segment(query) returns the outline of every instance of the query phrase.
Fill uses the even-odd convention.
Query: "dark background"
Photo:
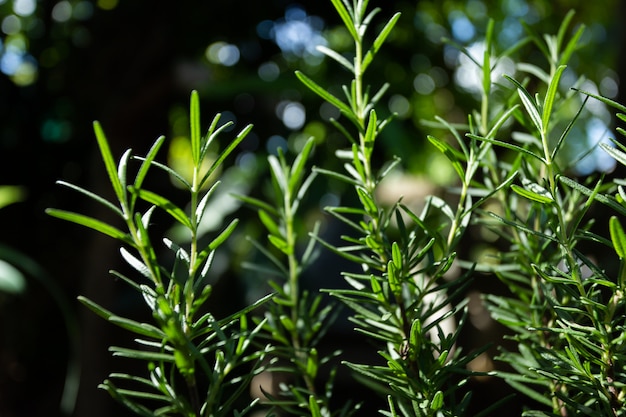
[[[17,0],[0,2],[1,41],[0,60],[10,54],[9,45],[15,45],[23,63],[31,65],[31,73],[9,68],[0,72],[0,185],[20,185],[24,198],[0,211],[0,256],[23,272],[28,285],[21,294],[0,293],[0,417],[62,415],[61,399],[65,380],[80,384],[77,403],[64,408],[76,416],[120,416],[124,412],[97,385],[112,371],[128,366],[121,360],[111,359],[106,347],[125,343],[127,337],[81,306],[75,298],[82,294],[121,314],[142,317],[144,306],[106,272],[111,269],[122,269],[116,242],[44,215],[47,207],[63,208],[106,218],[109,214],[78,195],[55,185],[57,178],[77,184],[106,196],[111,196],[92,132],[92,121],[100,120],[117,158],[128,147],[142,154],[158,136],[183,136],[190,90],[200,91],[204,129],[216,111],[235,121],[237,131],[252,122],[256,128],[232,160],[251,154],[257,161],[246,178],[253,193],[263,194],[266,168],[263,164],[272,135],[279,135],[292,148],[304,134],[314,134],[318,142],[317,159],[332,164],[326,149],[334,149],[338,135],[320,123],[325,112],[319,99],[306,92],[292,73],[299,68],[325,86],[347,82],[349,75],[335,64],[298,51],[282,50],[264,29],[284,22],[286,13],[299,10],[302,21],[316,26],[335,48],[349,50],[330,1],[146,1],[39,1],[30,13],[18,13]],[[438,114],[458,122],[476,100],[454,83],[454,65],[440,41],[440,36],[456,37],[451,28],[465,18],[475,31],[456,33],[459,43],[467,44],[483,38],[488,16],[495,19],[497,33],[504,33],[524,18],[539,32],[555,33],[569,8],[578,10],[573,24],[585,23],[589,28],[571,68],[598,83],[608,77],[618,85],[624,66],[624,32],[619,20],[624,11],[621,1],[418,1],[370,2],[383,9],[375,23],[381,24],[398,9],[404,15],[366,78],[376,86],[384,79],[392,84],[387,97],[403,98],[410,108],[381,138],[380,162],[401,154],[407,174],[432,176],[443,167],[429,163],[434,154],[418,121]],[[217,285],[222,303],[214,306],[223,313],[254,295],[254,279],[229,266]],[[277,116],[277,108],[284,101],[302,104],[306,110],[306,124],[293,132]],[[477,409],[508,392],[499,380],[472,381]],[[237,46],[241,57],[233,67],[208,61],[206,49],[218,41]],[[501,329],[495,325],[482,330],[468,326],[467,346],[499,339]],[[311,193],[311,210],[317,208],[314,202],[325,196],[341,196],[341,189],[321,181]],[[415,77],[428,73],[436,85],[427,93],[415,91]],[[258,69],[269,62],[280,71],[275,79],[260,78]],[[476,286],[477,291],[491,291],[498,286],[494,278],[483,277]],[[364,398],[369,395],[353,381],[340,389]],[[358,355],[351,345],[351,334],[337,336],[345,350]],[[250,248],[231,248],[233,260],[245,259]],[[167,178],[159,178],[150,186],[158,190],[172,187]],[[257,229],[244,221],[236,240]],[[248,219],[249,210],[223,214]],[[386,98],[381,102],[382,112],[395,108]],[[506,410],[519,416],[518,402]],[[504,36],[498,38],[503,49],[511,40]],[[535,52],[523,58],[541,61]],[[333,276],[332,271],[319,271],[318,275]],[[624,101],[619,90],[615,99]],[[443,182],[432,187],[451,185]]]

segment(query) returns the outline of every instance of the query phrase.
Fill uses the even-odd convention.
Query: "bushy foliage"
[[[113,354],[146,363],[144,375],[113,373],[101,386],[139,415],[237,416],[262,406],[270,413],[315,416],[358,416],[358,406],[332,402],[334,369],[322,373],[338,356],[358,381],[387,399],[386,416],[467,416],[472,393],[464,388],[470,377],[483,375],[467,365],[486,351],[487,346],[468,352],[458,342],[467,319],[467,289],[478,272],[495,275],[508,287],[507,295],[485,295],[492,317],[510,329],[516,350],[502,350],[499,357],[512,371],[493,372],[536,403],[524,416],[624,415],[624,311],[626,236],[619,219],[626,213],[626,193],[621,180],[574,179],[576,159],[565,151],[575,125],[588,116],[585,106],[592,99],[618,109],[620,120],[626,120],[626,106],[578,89],[580,82],[563,80],[584,28],[570,32],[571,14],[566,17],[555,35],[539,35],[529,28],[526,38],[505,51],[495,50],[493,22],[488,24],[482,60],[456,45],[480,69],[481,81],[475,109],[468,110],[465,124],[438,118],[424,122],[433,132],[428,141],[448,159],[459,179],[450,199],[429,194],[418,211],[400,199],[389,204],[379,197],[383,181],[402,169],[401,158],[381,162],[376,156],[380,134],[393,122],[394,114],[383,118],[376,107],[389,85],[367,85],[364,76],[401,16],[397,13],[374,30],[379,9],[370,9],[367,0],[331,0],[354,45],[350,56],[322,46],[319,50],[351,76],[341,88],[319,85],[311,75],[295,72],[302,85],[339,110],[342,117],[330,122],[345,139],[333,148],[343,170],[331,169],[315,159],[315,140],[309,139],[292,159],[281,150],[267,158],[272,193],[265,200],[241,194],[236,198],[255,210],[268,238],[251,243],[265,260],[247,265],[268,283],[274,292],[220,320],[212,314],[211,264],[216,251],[238,225],[236,219],[205,244],[199,227],[219,182],[211,183],[232,151],[253,128],[246,127],[207,165],[205,156],[226,127],[216,115],[205,136],[201,134],[198,93],[191,94],[190,119],[191,179],[155,158],[165,138],[159,138],[144,157],[128,151],[116,163],[100,124],[94,124],[96,138],[117,203],[75,185],[60,183],[112,210],[124,228],[81,214],[52,208],[49,214],[93,229],[120,241],[122,258],[135,270],[136,278],[112,272],[141,294],[154,321],[147,323],[120,316],[87,299],[79,299],[97,314],[137,336],[135,347],[110,347]],[[336,205],[324,208],[326,214],[348,230],[338,244],[320,235],[318,225],[305,230],[299,209],[313,182],[321,176],[343,185],[352,195]],[[357,361],[338,352],[322,355],[317,347],[336,316],[336,305],[323,302],[323,293],[348,308],[353,329],[374,345],[379,357],[375,363]],[[348,287],[325,288],[318,294],[302,289],[301,274],[314,263],[318,251],[328,251],[345,259],[355,267],[342,273]],[[459,250],[470,227],[485,227],[495,235],[500,249],[491,258],[459,259]],[[170,198],[144,188],[144,180],[153,170],[166,171],[190,194],[185,208]],[[185,242],[157,241],[151,230],[151,216],[159,209],[187,231]],[[289,377],[274,390],[261,385],[262,395],[236,410],[255,375],[281,372]],[[615,277],[580,249],[581,241],[614,251],[621,267]],[[595,231],[589,211],[597,202],[615,210],[604,235]],[[518,55],[529,45],[544,56],[545,66],[525,63]],[[621,163],[626,164],[626,149],[618,143],[602,148]],[[514,73],[497,76],[496,66],[503,59],[515,60]],[[502,397],[476,415],[489,415],[507,400]],[[170,250],[171,262],[158,256],[160,245]]]

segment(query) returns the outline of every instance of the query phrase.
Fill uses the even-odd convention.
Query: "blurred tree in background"
[[[317,139],[317,159],[332,162],[325,144],[344,139],[325,122],[339,114],[303,88],[292,73],[299,68],[324,85],[340,85],[347,76],[314,49],[318,44],[348,50],[350,38],[327,1],[183,1],[173,2],[98,0],[0,0],[0,185],[22,186],[23,200],[0,210],[0,256],[25,274],[28,286],[19,294],[0,293],[0,416],[44,416],[68,414],[93,417],[124,414],[105,392],[95,389],[113,367],[106,346],[126,337],[73,301],[80,293],[112,309],[133,314],[136,304],[106,272],[110,269],[122,269],[114,242],[45,217],[45,207],[67,207],[73,195],[53,186],[58,177],[106,194],[106,186],[91,129],[92,120],[100,120],[117,155],[129,146],[142,153],[157,136],[165,133],[171,144],[162,157],[185,164],[186,111],[190,89],[199,89],[207,124],[212,113],[221,112],[223,119],[236,121],[236,129],[253,122],[255,130],[241,145],[231,168],[224,176],[227,190],[242,193],[263,193],[266,155],[278,147],[299,149],[310,135]],[[622,1],[544,0],[428,0],[373,2],[387,17],[400,10],[403,16],[368,76],[375,84],[385,80],[391,85],[380,112],[396,112],[399,119],[384,131],[382,161],[400,154],[406,171],[404,179],[390,185],[396,194],[419,195],[450,185],[455,175],[446,160],[427,145],[422,122],[438,115],[461,123],[474,100],[476,78],[472,63],[453,44],[459,44],[478,58],[489,17],[495,20],[498,50],[505,50],[526,34],[522,21],[539,33],[554,33],[568,10],[576,10],[575,23],[588,26],[573,65],[568,68],[570,80],[583,73],[590,79],[583,88],[625,102],[619,81],[625,69],[624,30],[618,19],[626,12]],[[228,302],[216,307],[226,314],[229,307],[248,301],[264,289],[262,284],[233,267],[250,254],[244,235],[258,233],[252,222],[244,223],[222,257],[223,277],[217,285]],[[572,155],[579,155],[604,136],[611,121],[609,112],[600,107],[577,134],[581,141],[572,145]],[[344,198],[341,187],[320,180],[310,194],[311,216],[320,216],[318,208]],[[613,168],[598,154],[592,153],[574,168],[581,174]],[[470,346],[497,337],[498,328],[472,321],[476,335],[468,337]],[[226,217],[250,215],[226,197],[214,211]],[[498,380],[476,382],[475,390],[486,393],[486,400],[505,389]],[[476,289],[498,286],[495,279],[484,278]],[[78,212],[92,212],[100,207],[78,207],[79,202],[71,202]],[[502,71],[512,71],[511,62],[501,61]],[[169,228],[164,219],[156,219],[157,227]],[[72,384],[79,384],[75,407]]]

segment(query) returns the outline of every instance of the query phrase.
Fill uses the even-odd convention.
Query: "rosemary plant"
[[[234,230],[237,220],[232,222],[208,244],[202,246],[198,234],[198,226],[203,216],[207,215],[205,208],[219,182],[203,190],[212,174],[250,130],[251,126],[244,128],[207,169],[203,163],[210,145],[229,124],[219,125],[219,114],[215,117],[206,135],[201,135],[198,94],[192,92],[190,108],[190,134],[193,163],[193,172],[191,181],[169,167],[154,160],[164,141],[163,136],[156,140],[145,157],[137,157],[127,150],[116,165],[102,127],[96,121],[94,128],[101,154],[112,186],[118,201],[117,205],[81,187],[63,182],[59,183],[109,208],[123,222],[125,229],[82,214],[56,209],[48,209],[50,215],[96,230],[121,242],[121,256],[139,275],[134,279],[113,270],[112,274],[140,293],[152,315],[153,322],[146,323],[119,316],[90,300],[80,296],[79,300],[96,313],[112,323],[136,334],[136,347],[110,347],[113,355],[145,362],[146,376],[112,373],[100,387],[139,415],[228,416],[243,414],[250,406],[239,412],[233,411],[233,404],[247,388],[250,379],[258,372],[265,353],[264,349],[249,350],[254,337],[264,325],[263,321],[250,328],[247,316],[248,312],[266,301],[267,297],[226,318],[217,319],[210,313],[211,277],[211,263],[216,250]],[[163,239],[163,245],[171,251],[175,262],[169,267],[170,260],[158,257],[159,249],[153,244],[149,229],[151,216],[157,210],[161,210],[189,231],[189,248],[184,248],[169,239]],[[152,168],[165,171],[178,180],[190,194],[189,211],[185,211],[167,198],[144,188],[144,181]],[[128,180],[133,161],[140,162],[133,181]],[[140,208],[140,202],[146,202],[146,209]]]
[[[527,26],[528,36],[506,51],[496,52],[493,21],[488,24],[482,61],[457,45],[482,71],[479,103],[462,124],[438,118],[423,125],[436,131],[427,140],[448,159],[458,177],[453,200],[428,195],[419,213],[401,200],[386,205],[378,198],[382,182],[402,165],[399,157],[379,166],[374,159],[382,133],[395,116],[383,117],[376,107],[389,85],[369,87],[365,75],[401,16],[392,15],[367,42],[380,8],[368,9],[368,0],[330,0],[354,43],[350,55],[323,46],[319,49],[352,76],[340,97],[299,71],[295,76],[311,91],[340,111],[341,120],[330,120],[346,141],[333,150],[346,171],[338,172],[322,164],[310,169],[315,154],[314,139],[308,140],[292,161],[281,150],[268,157],[273,194],[266,201],[249,196],[237,197],[255,210],[268,238],[251,243],[267,262],[248,265],[267,281],[273,292],[223,320],[211,315],[211,262],[216,251],[238,225],[235,219],[207,244],[200,238],[199,225],[218,183],[210,184],[212,176],[252,128],[246,126],[206,169],[206,154],[225,127],[217,114],[205,135],[200,134],[198,94],[193,91],[190,106],[191,179],[155,159],[165,139],[158,137],[144,158],[127,150],[116,164],[101,126],[94,123],[97,142],[117,201],[112,202],[81,187],[60,181],[60,184],[112,210],[121,226],[69,211],[49,209],[49,215],[93,229],[121,242],[121,255],[138,277],[111,272],[141,295],[153,319],[149,324],[120,316],[81,296],[80,301],[104,319],[137,335],[133,347],[111,347],[112,354],[145,363],[144,375],[114,373],[100,386],[139,415],[223,416],[242,415],[259,403],[271,413],[317,417],[348,416],[359,410],[358,406],[332,404],[334,370],[320,371],[340,354],[320,355],[318,345],[333,320],[333,308],[322,303],[322,294],[303,290],[300,279],[320,248],[349,260],[359,272],[342,272],[348,287],[322,289],[349,308],[354,329],[376,347],[378,363],[343,360],[358,380],[388,400],[381,416],[468,416],[472,393],[464,387],[470,377],[485,374],[469,371],[468,364],[487,350],[487,346],[465,353],[458,340],[468,316],[465,293],[477,271],[495,274],[509,289],[506,295],[487,294],[485,298],[493,318],[508,328],[516,348],[500,351],[499,359],[510,366],[510,371],[497,373],[530,400],[523,416],[626,416],[625,335],[626,233],[621,225],[626,214],[626,180],[574,180],[575,159],[565,152],[575,125],[586,116],[585,106],[590,96],[618,110],[618,118],[626,122],[626,107],[606,98],[578,90],[579,84],[564,85],[566,71],[583,33],[582,25],[569,36],[573,13],[566,16],[556,35],[542,37]],[[326,207],[324,211],[351,231],[336,245],[318,235],[317,227],[303,233],[301,205],[318,174],[347,186],[357,203]],[[497,236],[498,256],[490,259],[456,259],[469,227],[486,227]],[[153,169],[172,175],[190,195],[187,210],[144,186]],[[185,243],[163,238],[163,245],[155,245],[149,219],[160,210],[189,233]],[[497,78],[494,69],[503,58],[512,59],[528,45],[545,56],[546,66],[516,62],[516,73]],[[287,374],[289,378],[277,387],[261,386],[263,395],[253,400],[242,399],[255,376],[265,372]],[[580,247],[582,242],[614,252],[619,271],[605,269]],[[589,214],[596,201],[616,211],[601,235]],[[602,147],[618,161],[626,166],[626,147],[615,141],[615,146]],[[505,399],[497,399],[474,416],[490,415]],[[451,274],[452,265],[460,265],[461,274]],[[240,398],[247,404],[235,411]]]
[[[484,160],[482,189],[491,192],[496,184],[502,190],[492,195],[491,207],[478,222],[498,234],[504,247],[496,259],[478,267],[493,271],[509,288],[510,296],[486,295],[493,318],[512,330],[517,351],[502,351],[499,359],[509,364],[515,373],[499,373],[508,383],[533,400],[535,405],[524,411],[523,416],[623,415],[622,371],[619,364],[624,362],[620,351],[623,323],[622,283],[612,278],[578,247],[581,242],[589,241],[619,249],[623,232],[616,219],[610,220],[613,243],[591,231],[592,222],[587,215],[594,200],[608,201],[601,193],[608,188],[599,181],[592,190],[565,176],[573,167],[572,159],[562,155],[573,127],[583,112],[586,99],[561,84],[562,76],[584,30],[581,25],[568,40],[567,35],[573,12],[564,19],[557,35],[542,38],[530,30],[526,42],[530,42],[546,56],[547,68],[526,64],[517,67],[524,76],[520,81],[508,75],[500,87],[508,100],[501,101],[502,117],[515,120],[510,142],[496,139],[496,132],[467,133],[469,140],[486,142],[513,151],[513,162],[508,163],[493,156]],[[573,116],[564,116],[562,110],[578,106]],[[490,62],[486,58],[482,66],[486,72]],[[485,58],[492,53],[488,43]],[[484,109],[488,97],[485,93],[482,104]],[[528,85],[536,89],[536,93],[529,92]]]
[[[320,243],[328,249],[362,267],[362,273],[343,273],[351,288],[346,290],[332,289],[326,290],[353,310],[351,318],[357,331],[367,336],[377,345],[385,366],[375,366],[369,363],[345,363],[368,381],[366,383],[388,397],[389,410],[381,413],[391,416],[408,416],[463,415],[469,405],[470,393],[459,394],[468,373],[465,366],[482,351],[464,355],[455,345],[466,317],[465,301],[462,295],[471,271],[449,282],[443,279],[455,260],[457,246],[468,224],[474,207],[469,189],[482,157],[491,147],[490,143],[474,141],[471,147],[463,147],[464,159],[453,164],[462,181],[460,196],[455,209],[439,197],[429,196],[422,213],[415,213],[400,201],[390,207],[383,206],[377,199],[377,189],[386,176],[401,162],[398,158],[378,168],[373,165],[376,140],[394,116],[380,120],[375,106],[388,87],[382,84],[374,94],[364,82],[364,74],[400,17],[397,13],[389,19],[368,48],[366,44],[366,34],[379,9],[368,10],[368,0],[345,1],[331,0],[354,42],[354,54],[352,62],[338,52],[325,48],[319,49],[350,72],[353,77],[349,86],[343,86],[344,100],[337,97],[300,72],[296,75],[310,89],[329,103],[337,107],[350,125],[332,122],[351,144],[349,149],[337,151],[337,157],[344,161],[345,174],[317,167],[315,171],[347,184],[355,190],[360,206],[327,207],[327,212],[348,226],[354,234],[341,237],[346,245],[337,247],[319,238]],[[447,154],[456,152],[445,141],[430,137],[432,143]],[[452,328],[446,324],[458,316],[460,322]]]
[[[310,137],[291,165],[279,147],[277,153],[268,157],[274,194],[272,204],[247,196],[237,196],[257,210],[259,219],[267,231],[269,248],[254,239],[253,244],[264,256],[269,264],[246,264],[250,269],[269,279],[268,283],[275,292],[275,296],[266,306],[267,310],[259,339],[272,345],[270,353],[273,363],[267,367],[266,372],[288,374],[288,382],[275,387],[260,387],[267,403],[277,410],[295,415],[303,413],[316,417],[335,415],[346,416],[357,410],[348,403],[336,412],[332,412],[330,403],[333,392],[334,368],[320,390],[320,367],[330,361],[335,354],[325,357],[318,355],[317,346],[336,316],[331,305],[322,306],[322,294],[311,294],[300,286],[302,273],[315,259],[315,239],[310,237],[302,254],[298,251],[300,244],[298,210],[304,197],[316,176],[315,172],[307,172],[307,163],[314,148],[314,139]],[[276,393],[271,388],[278,388]],[[318,232],[314,229],[313,236]]]

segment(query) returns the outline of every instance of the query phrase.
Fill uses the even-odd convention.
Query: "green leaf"
[[[174,362],[174,356],[166,353],[138,350],[112,346],[108,349],[113,352],[113,356],[125,357],[127,358],[143,360],[154,362]]]
[[[297,186],[301,181],[304,173],[304,167],[315,144],[315,139],[311,136],[307,141],[302,149],[298,154],[293,163],[290,172],[290,176],[288,184],[291,194],[293,194]]]
[[[102,318],[115,324],[120,327],[141,335],[157,339],[161,339],[165,337],[165,334],[159,329],[147,323],[141,323],[118,316],[85,297],[79,295],[78,300],[92,311]]]
[[[358,42],[360,38],[355,27],[354,16],[353,17],[354,10],[351,14],[341,2],[340,0],[331,0],[332,3],[343,22],[346,28],[349,32],[355,41]]]
[[[279,236],[282,234],[281,233],[277,224],[274,220],[266,211],[262,210],[258,210],[258,214],[259,218],[270,234],[271,234]]]
[[[403,267],[402,254],[402,253],[399,246],[397,242],[394,241],[392,244],[392,259],[396,267],[396,268],[400,269]]]
[[[289,255],[292,253],[293,249],[285,240],[278,236],[269,234],[271,235],[268,235],[268,240],[278,249],[284,253],[284,254]]]
[[[463,166],[460,161],[462,161],[466,159],[462,153],[455,149],[444,140],[441,140],[433,136],[429,135],[427,137],[431,144],[433,144],[438,150],[444,154],[451,163],[457,174],[461,180],[465,180],[465,172]]]
[[[600,143],[600,147],[617,161],[626,166],[626,153],[616,148],[605,143]]]
[[[518,194],[530,200],[538,202],[542,204],[552,204],[554,201],[549,192],[538,184],[532,182],[528,180],[524,181],[524,187],[521,187],[515,184],[511,185],[511,189]]]
[[[194,166],[199,166],[200,162],[201,144],[200,113],[198,92],[194,90],[191,94],[190,103],[190,127],[191,149]]]
[[[378,207],[374,201],[374,197],[369,194],[366,190],[359,186],[356,190],[360,200],[363,205],[363,207],[370,216],[376,217],[378,211]]]
[[[478,136],[473,134],[468,133],[467,136],[472,139],[488,142],[509,149],[514,150],[517,152],[525,154],[537,159],[543,163],[545,163],[545,159],[539,155],[534,153],[527,149],[514,144],[494,139],[487,137]]]
[[[605,97],[589,92],[575,88],[572,89],[581,93],[596,99],[604,103],[609,106],[614,108],[620,111],[621,112],[626,113],[626,106],[623,105],[615,101]]]
[[[221,181],[216,181],[204,194],[200,200],[196,208],[195,213],[196,217],[195,222],[197,224],[201,223],[203,217],[206,211],[207,206],[211,197],[217,188]]]
[[[283,164],[284,160],[283,158],[279,159],[274,155],[269,155],[268,160],[270,167],[272,176],[278,186],[281,195],[285,195],[288,194],[288,184],[286,169]]]
[[[319,406],[316,400],[314,395],[310,395],[309,398],[309,408],[311,413],[311,417],[322,417],[321,411]]]
[[[191,230],[193,227],[189,218],[185,212],[166,198],[148,190],[140,189],[135,189],[131,186],[131,192],[136,193],[141,199],[157,206],[165,211],[177,221]]]
[[[483,75],[482,80],[483,94],[489,96],[491,89],[491,61],[490,63],[491,57],[491,51],[489,47],[486,47],[483,53],[483,58],[482,69]],[[490,32],[489,28],[493,29],[493,22],[494,21],[490,20],[490,25],[488,28],[488,33]]]
[[[558,64],[562,65],[568,63],[571,57],[578,45],[578,43],[583,34],[585,29],[585,25],[581,24],[564,49],[561,53],[561,55],[559,59]],[[567,16],[569,19],[570,15]]]
[[[215,250],[218,247],[230,236],[236,227],[238,223],[238,219],[234,219],[216,238],[214,238],[208,246],[208,249],[211,251]]]
[[[142,163],[135,178],[133,185],[137,189],[141,188],[141,187],[149,169],[158,152],[165,140],[165,136],[160,136],[153,144],[144,159],[142,159]]]
[[[230,154],[234,149],[248,134],[252,129],[254,125],[247,125],[223,151],[219,155],[210,168],[199,183],[197,188],[201,188],[203,185],[213,173],[223,162]]]
[[[332,170],[329,170],[317,167],[312,168],[314,171],[327,176],[338,180],[354,186],[359,186],[359,183],[354,179],[345,175],[336,172]]]
[[[377,116],[376,111],[372,109],[369,114],[367,126],[364,138],[364,144],[366,153],[365,156],[367,161],[369,160],[371,153],[373,149],[377,133]]]
[[[325,90],[311,79],[299,71],[296,71],[296,75],[299,80],[308,88],[313,92],[329,103],[336,107],[347,117],[354,123],[358,126],[359,125],[358,120],[354,114],[351,108],[338,98]],[[337,1],[339,0],[332,0]]]
[[[277,216],[278,214],[277,210],[269,204],[259,199],[253,197],[236,194],[230,194],[235,198],[243,202],[244,203],[256,208],[263,210],[272,215]]]
[[[373,43],[371,47],[366,54],[363,59],[361,67],[361,73],[364,73],[373,60],[373,59],[376,54],[380,49],[388,36],[401,16],[401,12],[396,12],[392,17],[386,24],[376,38]]]
[[[534,98],[530,94],[523,85],[513,78],[505,74],[504,77],[514,84],[517,88],[518,94],[531,119],[531,120],[539,132],[543,132],[542,125],[542,120],[539,114],[539,110],[536,103]]]
[[[434,411],[441,409],[444,403],[444,396],[442,391],[437,391],[433,397],[433,398],[430,404],[430,409]]]
[[[624,259],[626,256],[626,234],[619,221],[616,216],[612,216],[609,222],[609,226],[611,239],[615,250],[620,259]]]
[[[307,359],[306,374],[314,378],[317,376],[318,370],[318,354],[316,349],[315,348],[311,348]]]
[[[366,183],[366,175],[365,171],[359,150],[358,146],[356,144],[352,144],[352,162],[354,169],[356,173],[349,171],[357,181],[361,181],[362,183]],[[350,168],[345,168],[348,169]]]
[[[557,154],[564,142],[567,136],[574,126],[578,120],[582,112],[585,107],[589,97],[587,96],[583,101],[574,117],[570,119],[568,124],[561,134],[551,154],[551,158],[552,160],[556,159]],[[600,145],[602,146],[602,142]]]
[[[161,330],[150,324],[146,323],[142,323],[122,317],[116,315],[109,317],[108,321],[120,327],[140,335],[160,340],[164,339],[167,336]]]
[[[559,176],[559,181],[578,191],[587,196],[593,196],[593,199],[612,208],[624,216],[626,216],[626,208],[619,204],[614,198],[600,194],[569,178],[563,176]]]
[[[333,50],[329,48],[322,45],[319,45],[315,48],[319,51],[334,60],[347,69],[353,74],[355,70],[353,64],[348,61],[345,57]]]
[[[108,175],[116,196],[120,202],[126,201],[125,193],[125,189],[119,179],[116,165],[107,140],[103,130],[99,122],[94,121],[93,126],[100,152]]]
[[[393,262],[390,260],[387,265],[387,272],[389,283],[389,287],[393,294],[397,297],[401,296],[402,291],[402,287],[401,278],[398,271]]]
[[[123,232],[119,229],[115,227],[94,218],[84,215],[63,210],[48,208],[50,209],[46,209],[46,213],[54,217],[81,225],[97,231],[128,244],[133,246],[133,242],[129,235]]]
[[[550,82],[545,98],[543,108],[542,120],[543,132],[546,133],[548,132],[548,127],[550,119],[555,98],[558,91],[558,88],[562,73],[566,69],[566,65],[562,65],[557,68],[555,73]]]
[[[64,181],[57,181],[56,184],[69,188],[78,192],[86,196],[103,205],[111,210],[115,213],[121,218],[124,218],[123,212],[116,206],[109,201],[102,197],[94,193],[83,188]]]

